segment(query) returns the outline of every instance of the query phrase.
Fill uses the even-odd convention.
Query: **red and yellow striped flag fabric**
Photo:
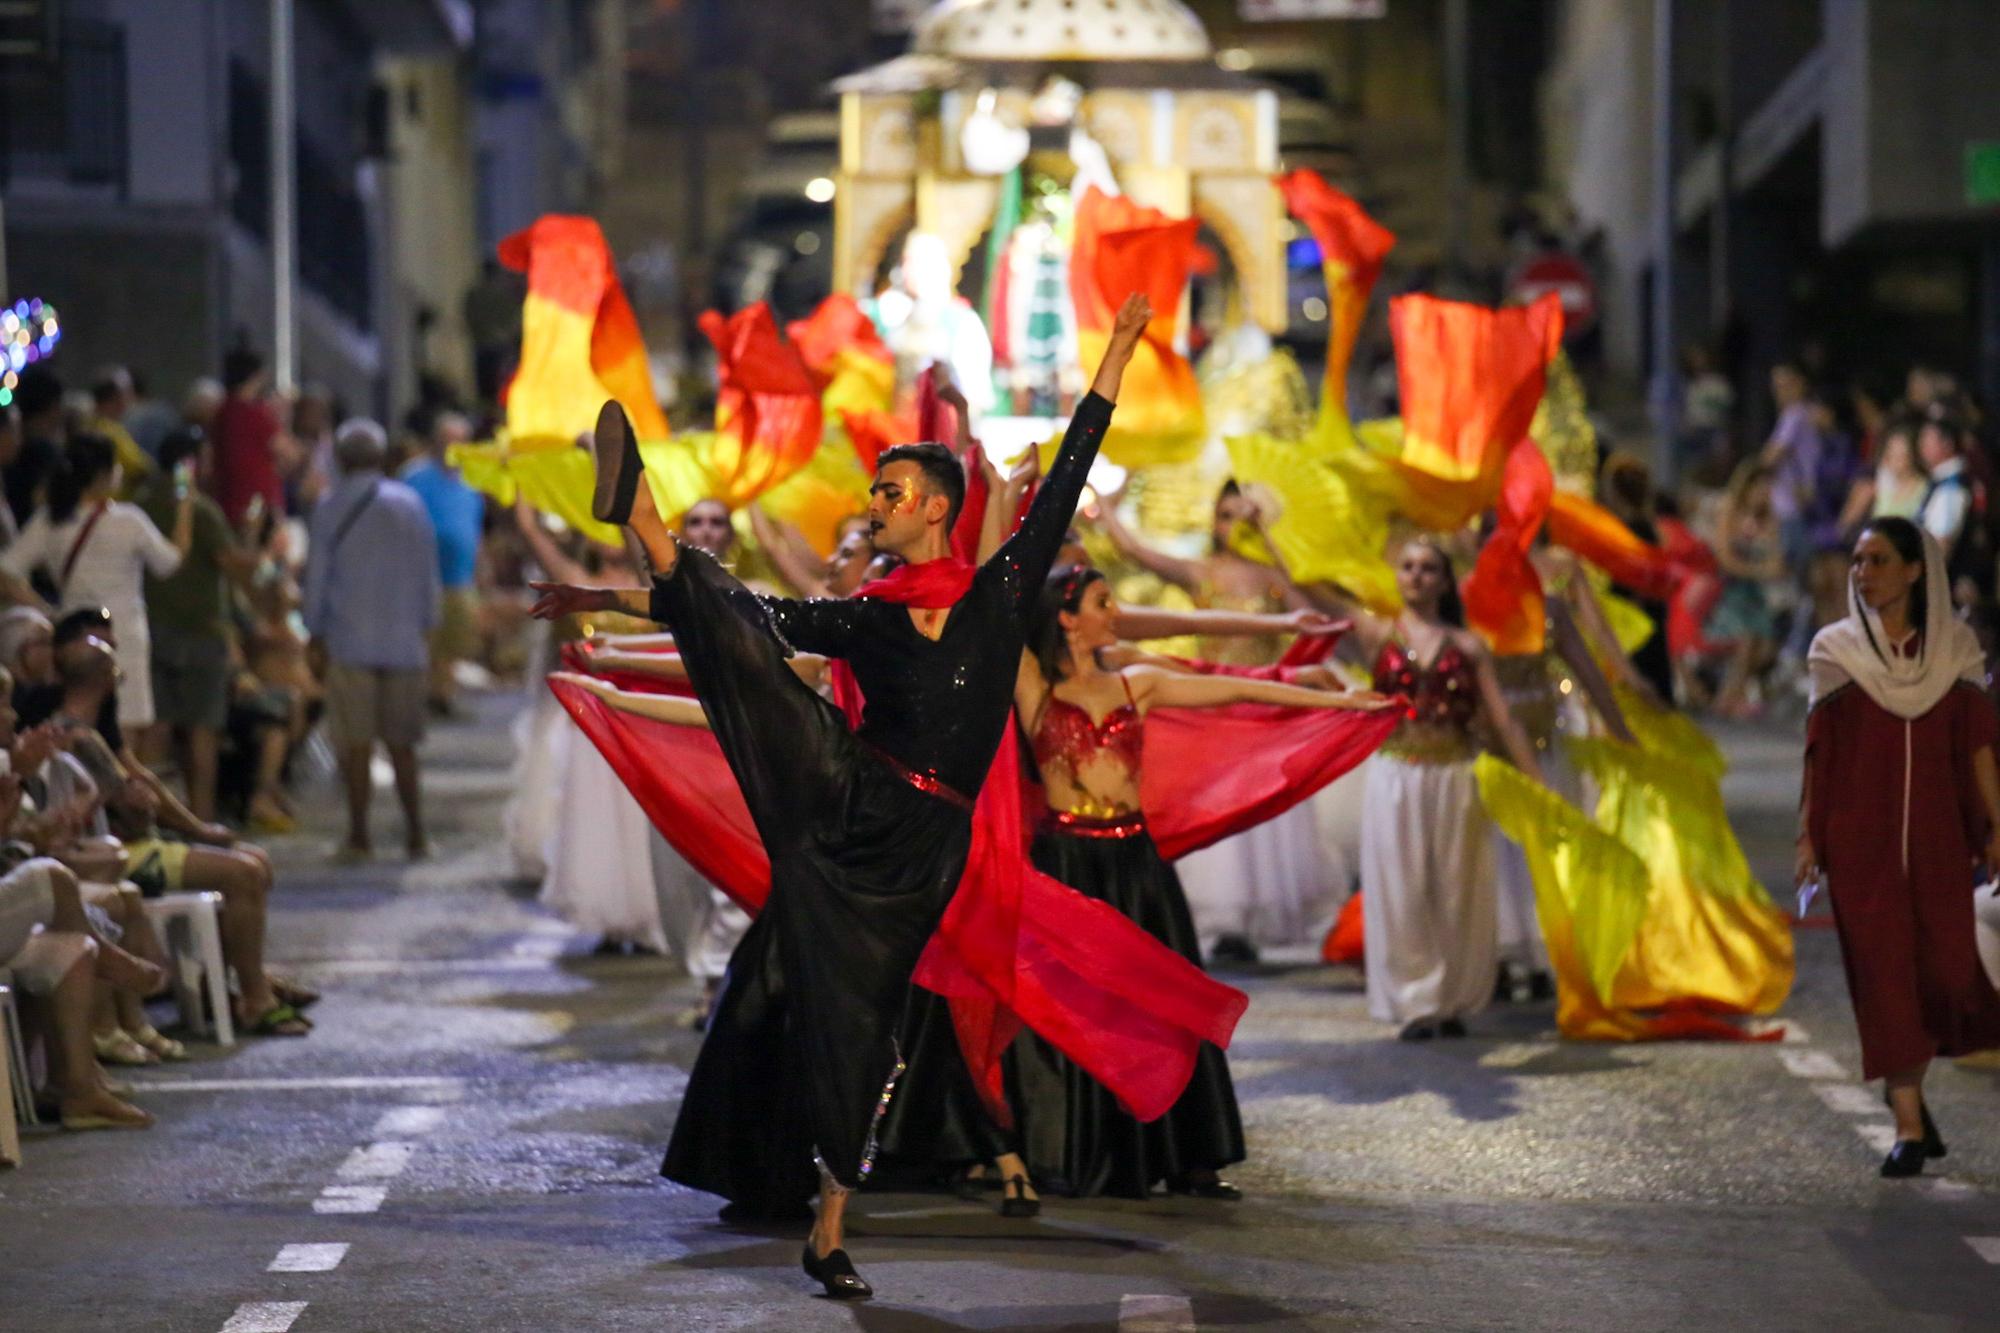
[[[1174,347],[1182,295],[1196,260],[1197,219],[1173,219],[1158,210],[1091,188],[1077,205],[1070,276],[1081,365],[1089,373],[1103,357],[1117,308],[1135,290],[1146,293],[1156,313],[1126,370],[1120,395],[1120,410],[1102,445],[1105,458],[1130,469],[1193,460],[1207,436],[1200,393],[1191,365]]]
[[[527,275],[520,364],[505,394],[509,440],[525,443],[556,438],[568,444],[590,428],[605,398],[616,398],[625,408],[641,441],[666,440],[670,430],[652,389],[646,351],[635,317],[617,277],[612,254],[597,221],[588,217],[551,214],[500,242],[500,262]]]
[[[1390,320],[1396,348],[1404,434],[1397,470],[1408,491],[1403,510],[1417,524],[1437,530],[1457,529],[1494,502],[1511,448],[1527,436],[1543,389],[1546,366],[1559,345],[1562,326],[1560,300],[1551,293],[1529,306],[1493,308],[1418,295],[1401,296],[1391,303]]]
[[[1328,339],[1319,432],[1328,446],[1352,444],[1352,430],[1346,409],[1346,385],[1350,361],[1375,282],[1397,237],[1374,220],[1356,201],[1324,180],[1318,173],[1301,167],[1278,178],[1278,187],[1292,216],[1305,225],[1319,248],[1328,292]]]
[[[1553,474],[1544,455],[1531,440],[1522,439],[1509,452],[1496,508],[1496,523],[1461,590],[1467,623],[1500,655],[1538,654],[1544,649],[1546,614],[1544,588],[1529,554],[1548,514],[1555,488]]]
[[[709,455],[714,496],[735,510],[806,466],[820,445],[823,421],[820,392],[798,351],[781,339],[768,304],[759,302],[728,317],[712,310],[701,315],[699,325],[718,353],[717,437]]]

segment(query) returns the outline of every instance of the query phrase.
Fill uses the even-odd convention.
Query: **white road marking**
[[[1749,1020],[1743,1026],[1751,1035],[1760,1036],[1776,1031],[1783,1034],[1780,1040],[1783,1044],[1809,1045],[1813,1039],[1807,1029],[1795,1020],[1787,1018],[1781,1019]]]
[[[1810,1049],[1797,1050],[1779,1049],[1778,1057],[1792,1075],[1803,1079],[1816,1080],[1845,1080],[1851,1078],[1845,1068],[1834,1058],[1823,1052]]]
[[[1126,1294],[1121,1299],[1118,1325],[1119,1333],[1195,1333],[1196,1326],[1190,1300],[1179,1296]]]
[[[1893,1148],[1896,1141],[1896,1132],[1893,1123],[1871,1122],[1853,1122],[1852,1127],[1860,1138],[1873,1150],[1885,1154]]]
[[[266,1272],[297,1273],[326,1272],[336,1268],[344,1258],[350,1247],[348,1243],[298,1243],[284,1245],[267,1268]]]
[[[2000,1264],[2000,1236],[1969,1236],[1964,1238],[1966,1242],[1981,1259],[1990,1264]]]
[[[332,1185],[323,1190],[312,1204],[315,1214],[364,1214],[376,1212],[385,1200],[387,1191],[382,1187],[346,1185]]]
[[[1852,1084],[1818,1082],[1810,1085],[1815,1094],[1832,1110],[1839,1114],[1858,1117],[1889,1114],[1888,1108],[1867,1088]]]
[[[457,1087],[462,1080],[446,1077],[404,1076],[354,1076],[340,1077],[213,1079],[131,1078],[134,1088],[145,1094],[168,1092],[240,1092],[407,1089],[440,1089]]]
[[[382,1114],[372,1130],[372,1136],[379,1139],[419,1136],[428,1133],[444,1121],[446,1113],[442,1108],[434,1106],[414,1105],[394,1108]]]
[[[400,1174],[406,1169],[415,1147],[407,1142],[389,1141],[374,1143],[354,1150],[337,1170],[337,1176],[344,1180],[371,1179],[388,1179]]]
[[[286,1333],[308,1305],[306,1301],[290,1302],[256,1302],[239,1305],[228,1321],[222,1326],[221,1333]]]
[[[1912,1181],[1912,1186],[1936,1201],[1951,1202],[1976,1198],[1980,1192],[1976,1186],[1966,1181],[1944,1176],[1927,1176]]]

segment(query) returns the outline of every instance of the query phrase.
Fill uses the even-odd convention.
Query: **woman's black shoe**
[[[1920,1099],[1920,1111],[1923,1134],[1922,1142],[1926,1157],[1932,1159],[1940,1159],[1947,1155],[1948,1149],[1929,1111],[1927,1101]],[[1884,1095],[1884,1104],[1893,1108],[1893,1103],[1889,1093],[1885,1088]]]
[[[1948,1149],[1928,1109],[1927,1103],[1920,1103],[1923,1134],[1923,1145],[1926,1157],[1932,1159],[1938,1159],[1946,1156]]]
[[[1398,1034],[1400,1040],[1411,1042],[1430,1041],[1438,1035],[1437,1027],[1431,1020],[1422,1019],[1409,1022]]]
[[[1898,1140],[1883,1162],[1879,1173],[1887,1178],[1901,1178],[1914,1177],[1921,1174],[1926,1156],[1925,1146],[1922,1140]]]
[[[615,399],[606,401],[599,413],[593,435],[593,448],[596,476],[591,513],[601,522],[621,526],[629,522],[643,468],[631,424],[622,406]]]
[[[1032,1219],[1040,1214],[1040,1199],[1027,1197],[1025,1193],[1028,1182],[1023,1176],[1011,1176],[1004,1183],[1004,1195],[999,1214],[1006,1218]]]
[[[1443,1038],[1457,1039],[1466,1037],[1468,1033],[1466,1026],[1462,1020],[1455,1018],[1449,1018],[1440,1022],[1438,1026],[1438,1035]]]
[[[1235,1202],[1243,1200],[1243,1192],[1239,1187],[1219,1178],[1198,1182],[1183,1178],[1168,1182],[1169,1192],[1198,1198]]]
[[[809,1239],[803,1250],[802,1266],[806,1275],[822,1283],[828,1298],[840,1300],[858,1300],[872,1298],[872,1287],[857,1274],[844,1249],[835,1249],[823,1257],[816,1257]]]

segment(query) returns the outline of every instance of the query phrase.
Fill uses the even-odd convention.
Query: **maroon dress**
[[[2000,726],[1993,706],[1975,684],[1960,682],[1928,713],[1907,722],[1881,707],[1856,685],[1846,685],[1819,702],[1809,716],[1806,763],[1811,796],[1810,835],[1828,884],[1861,1041],[1864,1079],[1906,1072],[1930,1059],[2000,1046],[2000,1000],[1983,971],[1976,949],[1973,904],[1974,862],[1983,856],[1989,825],[1973,776],[1973,755],[1994,745]]]

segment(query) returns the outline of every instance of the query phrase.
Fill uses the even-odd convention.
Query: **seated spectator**
[[[33,606],[42,602],[28,581],[38,570],[49,578],[63,609],[106,608],[118,627],[120,713],[126,725],[144,729],[154,721],[149,626],[144,594],[144,575],[165,576],[179,568],[193,540],[192,497],[182,498],[174,508],[172,541],[165,537],[141,508],[112,499],[121,475],[109,440],[87,434],[70,441],[61,466],[50,477],[45,505],[38,508],[15,543],[0,555],[0,583],[13,600]]]
[[[216,819],[218,760],[223,733],[229,719],[232,645],[225,613],[228,581],[249,579],[257,558],[239,544],[217,505],[193,486],[194,476],[210,470],[208,443],[199,432],[181,429],[162,442],[159,471],[141,487],[135,502],[157,524],[173,524],[183,503],[193,505],[191,541],[180,567],[168,576],[146,578],[145,601],[153,638],[150,657],[156,718],[141,751],[150,762],[177,751],[191,811],[204,822]],[[284,814],[268,807],[251,813],[269,821]]]
[[[264,947],[273,870],[267,854],[249,843],[236,843],[228,830],[196,820],[127,749],[121,750],[102,734],[97,724],[115,690],[116,665],[109,645],[94,636],[63,646],[56,660],[62,695],[52,719],[104,797],[110,833],[122,841],[125,873],[148,898],[186,890],[219,892],[223,899],[221,930],[224,956],[238,977],[237,1022],[254,1035],[304,1036],[312,1027],[298,1010],[318,996],[270,976],[264,968]],[[175,837],[162,828],[163,817],[174,827]]]
[[[114,1093],[96,1059],[91,1026],[95,981],[102,979],[130,993],[153,993],[167,982],[164,969],[136,958],[107,939],[85,910],[74,875],[53,860],[37,859],[24,862],[0,877],[0,960],[14,973],[31,1005],[27,1018],[47,1032],[50,1073],[47,1091],[63,1128],[72,1131],[150,1127],[153,1117]],[[0,809],[17,806],[21,788],[17,776],[0,774]]]

